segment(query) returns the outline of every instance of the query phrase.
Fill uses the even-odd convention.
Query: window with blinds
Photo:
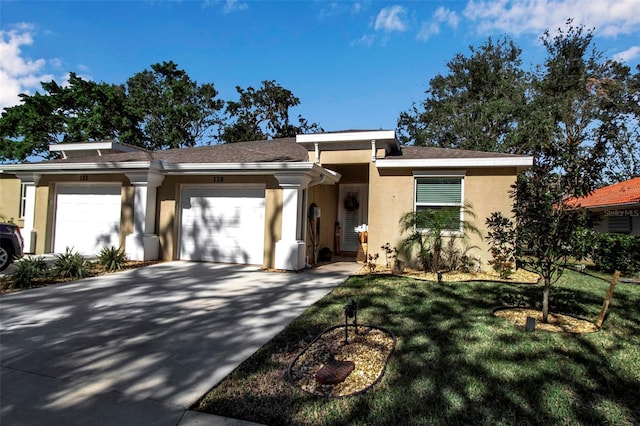
[[[462,215],[463,199],[462,189],[463,189],[463,177],[417,177],[415,181],[415,212],[430,210],[435,211],[445,210],[450,213],[449,224],[446,229],[451,232],[459,232]],[[427,220],[419,227],[425,229],[429,229],[429,224]]]

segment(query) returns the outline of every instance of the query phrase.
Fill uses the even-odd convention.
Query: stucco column
[[[311,177],[305,174],[296,173],[298,174],[275,174],[283,193],[281,241],[276,242],[275,253],[275,268],[286,270],[299,270],[305,267],[306,244],[303,238],[304,213],[302,208],[303,198],[303,190],[306,189],[311,181]]]
[[[24,253],[35,253],[37,234],[35,228],[35,209],[36,187],[41,177],[41,174],[30,173],[26,174],[18,174],[18,177],[25,186],[25,204],[23,220],[24,220],[24,225],[21,231],[24,241]]]
[[[134,188],[133,225],[133,233],[128,235],[125,240],[125,252],[128,258],[132,260],[157,260],[159,257],[159,236],[155,234],[156,200],[157,187],[162,183],[164,176],[152,172],[144,173],[131,173],[127,175]]]

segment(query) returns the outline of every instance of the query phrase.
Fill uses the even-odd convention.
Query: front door
[[[339,191],[339,220],[341,228],[340,250],[347,252],[357,252],[359,246],[358,235],[354,228],[367,223],[368,215],[368,203],[367,184],[341,184]]]

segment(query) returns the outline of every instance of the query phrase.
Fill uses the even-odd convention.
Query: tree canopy
[[[310,124],[302,116],[298,116],[298,126],[292,124],[289,115],[290,109],[299,105],[300,101],[292,92],[282,87],[272,80],[265,80],[257,90],[250,86],[246,90],[236,85],[236,90],[239,95],[238,101],[228,101],[226,108],[226,123],[221,128],[220,141],[228,143],[251,140],[259,140],[294,136],[300,133],[310,133],[323,131],[317,123]]]
[[[67,86],[62,86],[54,81],[42,83],[43,94],[21,95],[22,103],[6,110],[0,119],[0,134],[2,146],[0,150],[0,161],[23,161],[30,156],[48,156],[48,145],[60,142],[92,141],[110,139],[119,139],[125,142],[134,141],[141,136],[138,126],[138,118],[129,114],[126,105],[126,95],[124,87],[85,80],[71,72]]]
[[[223,108],[224,102],[215,98],[218,94],[212,83],[199,84],[191,79],[185,71],[178,68],[173,61],[152,65],[150,70],[145,70],[136,74],[127,81],[128,96],[127,105],[129,111],[139,118],[144,137],[142,145],[151,149],[163,149],[195,146],[197,142],[213,135],[212,130],[218,120],[217,113]]]
[[[418,145],[491,151],[518,152],[518,148],[513,141],[513,134],[524,110],[528,80],[528,74],[521,69],[521,51],[512,40],[503,37],[495,41],[491,38],[479,48],[470,47],[471,55],[467,57],[458,53],[447,65],[450,74],[445,75],[439,74],[431,79],[426,99],[420,103],[414,103],[409,111],[401,113],[398,122],[400,137],[402,142]]]
[[[430,80],[425,99],[399,115],[398,129],[401,142],[408,144],[524,154],[536,154],[536,133],[548,131],[551,122],[560,123],[555,129],[562,136],[581,142],[561,155],[572,155],[588,146],[598,147],[607,161],[601,164],[601,172],[597,179],[600,184],[628,179],[640,173],[640,72],[633,75],[627,66],[604,57],[594,46],[593,31],[573,26],[569,19],[565,29],[560,29],[555,37],[547,30],[541,38],[548,54],[545,62],[528,71],[522,67],[521,50],[506,36],[494,41],[491,37],[479,49],[471,46],[469,55],[457,54],[447,65],[448,74],[439,74]]]
[[[85,80],[74,73],[70,74],[68,83],[60,84],[55,81],[42,82],[42,91],[31,95],[21,94],[21,104],[5,109],[0,118],[0,162],[19,162],[35,156],[51,158],[48,148],[49,144],[106,140],[114,140],[153,150],[186,147],[202,144],[234,142],[292,136],[297,133],[322,131],[320,126],[299,115],[295,125],[290,121],[290,110],[300,104],[300,100],[289,91],[272,80],[262,82],[260,89],[236,87],[239,100],[226,102],[220,99],[213,83],[198,84],[173,61],[155,64],[129,78],[124,86]]]
[[[517,256],[532,270],[540,274],[544,282],[543,305],[543,321],[548,320],[550,285],[562,273],[562,263],[570,256],[577,257],[578,230],[590,225],[588,212],[567,201],[590,194],[602,180],[602,171],[607,165],[609,149],[620,136],[612,124],[610,114],[616,115],[611,102],[617,98],[629,71],[615,62],[601,59],[601,55],[592,45],[592,32],[572,25],[569,20],[567,29],[560,29],[553,37],[548,31],[541,37],[547,52],[547,58],[532,79],[531,98],[519,130],[519,140],[534,155],[534,166],[519,176],[514,189],[514,212],[517,228]]]

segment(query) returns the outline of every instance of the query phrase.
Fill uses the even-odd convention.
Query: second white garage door
[[[182,187],[181,199],[180,259],[246,264],[263,264],[264,250],[265,187]]]
[[[119,235],[120,229],[122,197],[121,196],[121,184],[57,184],[56,189],[54,242],[53,249],[55,253],[63,253],[68,248],[86,255],[96,255],[105,246],[120,246]]]

